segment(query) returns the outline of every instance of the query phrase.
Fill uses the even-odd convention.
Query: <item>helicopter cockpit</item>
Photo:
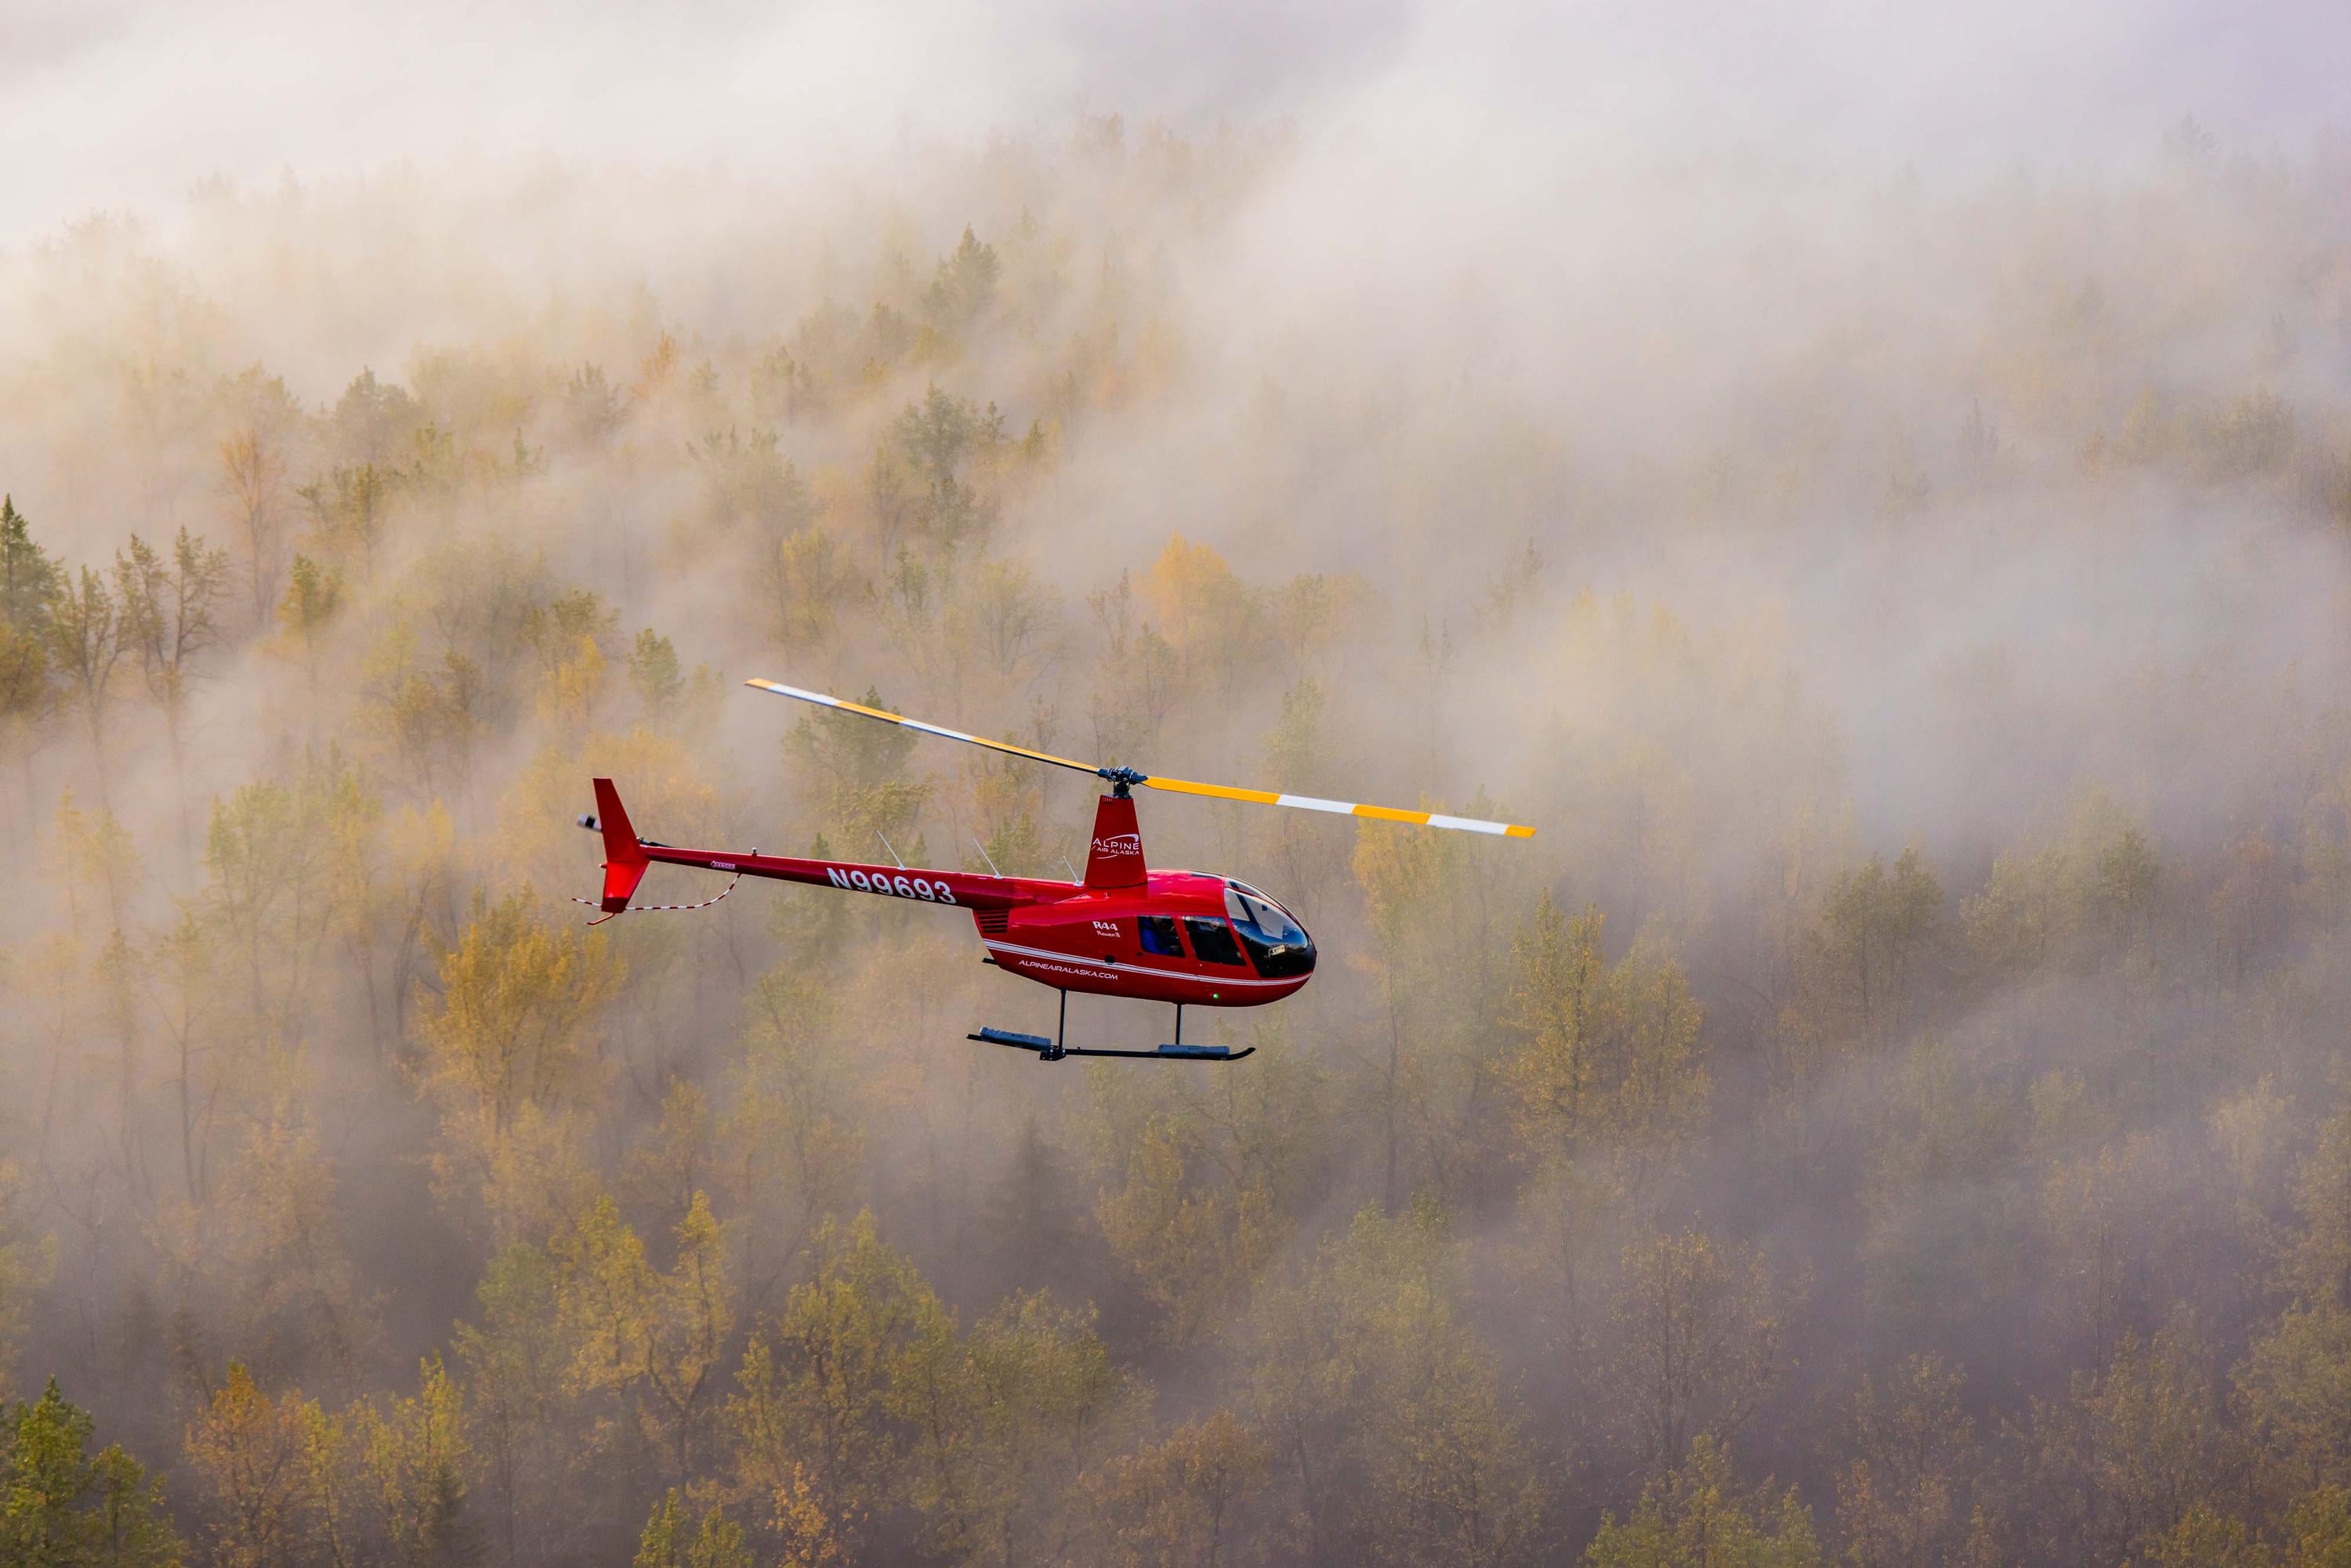
[[[1289,914],[1267,896],[1238,881],[1228,881],[1225,894],[1227,912],[1258,973],[1266,978],[1281,978],[1310,974],[1315,967],[1315,947],[1306,932]]]

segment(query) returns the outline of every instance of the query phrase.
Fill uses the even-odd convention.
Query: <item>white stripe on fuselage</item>
[[[1168,970],[1089,958],[1071,953],[1026,946],[982,938],[990,953],[1004,952],[1022,956],[1060,961],[1113,972],[1185,980],[1196,980],[1213,985],[1252,986],[1278,986],[1293,984],[1293,978],[1227,977],[1177,970]]]

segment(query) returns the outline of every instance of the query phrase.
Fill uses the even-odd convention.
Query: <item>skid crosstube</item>
[[[1148,1050],[1122,1050],[1103,1048],[1060,1047],[1045,1037],[983,1027],[979,1031],[967,1036],[967,1040],[1034,1051],[1042,1060],[1057,1060],[1062,1056],[1089,1056],[1140,1060],[1226,1061],[1238,1061],[1254,1053],[1253,1045],[1236,1051],[1226,1046],[1169,1044]]]

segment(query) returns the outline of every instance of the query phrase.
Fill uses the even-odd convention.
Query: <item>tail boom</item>
[[[978,911],[1006,910],[1068,896],[1077,889],[1068,883],[954,872],[678,847],[639,839],[611,779],[593,779],[598,815],[580,819],[581,825],[601,831],[605,847],[604,881],[599,906],[607,916],[626,911],[651,864],[664,863],[852,891]]]
[[[1030,884],[1028,879],[975,875],[966,873],[647,845],[643,852],[651,862],[689,866],[970,909],[1009,909],[1042,901],[1038,889],[1053,889],[1066,896],[1071,884],[1053,883]]]

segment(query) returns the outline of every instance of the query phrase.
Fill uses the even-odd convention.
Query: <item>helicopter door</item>
[[[1237,967],[1244,967],[1243,955],[1230,929],[1223,920],[1211,917],[1185,916],[1184,923],[1189,933],[1195,955],[1203,962]]]
[[[1185,956],[1178,936],[1176,920],[1172,916],[1146,915],[1139,917],[1137,923],[1140,949],[1144,954],[1181,959]]]

